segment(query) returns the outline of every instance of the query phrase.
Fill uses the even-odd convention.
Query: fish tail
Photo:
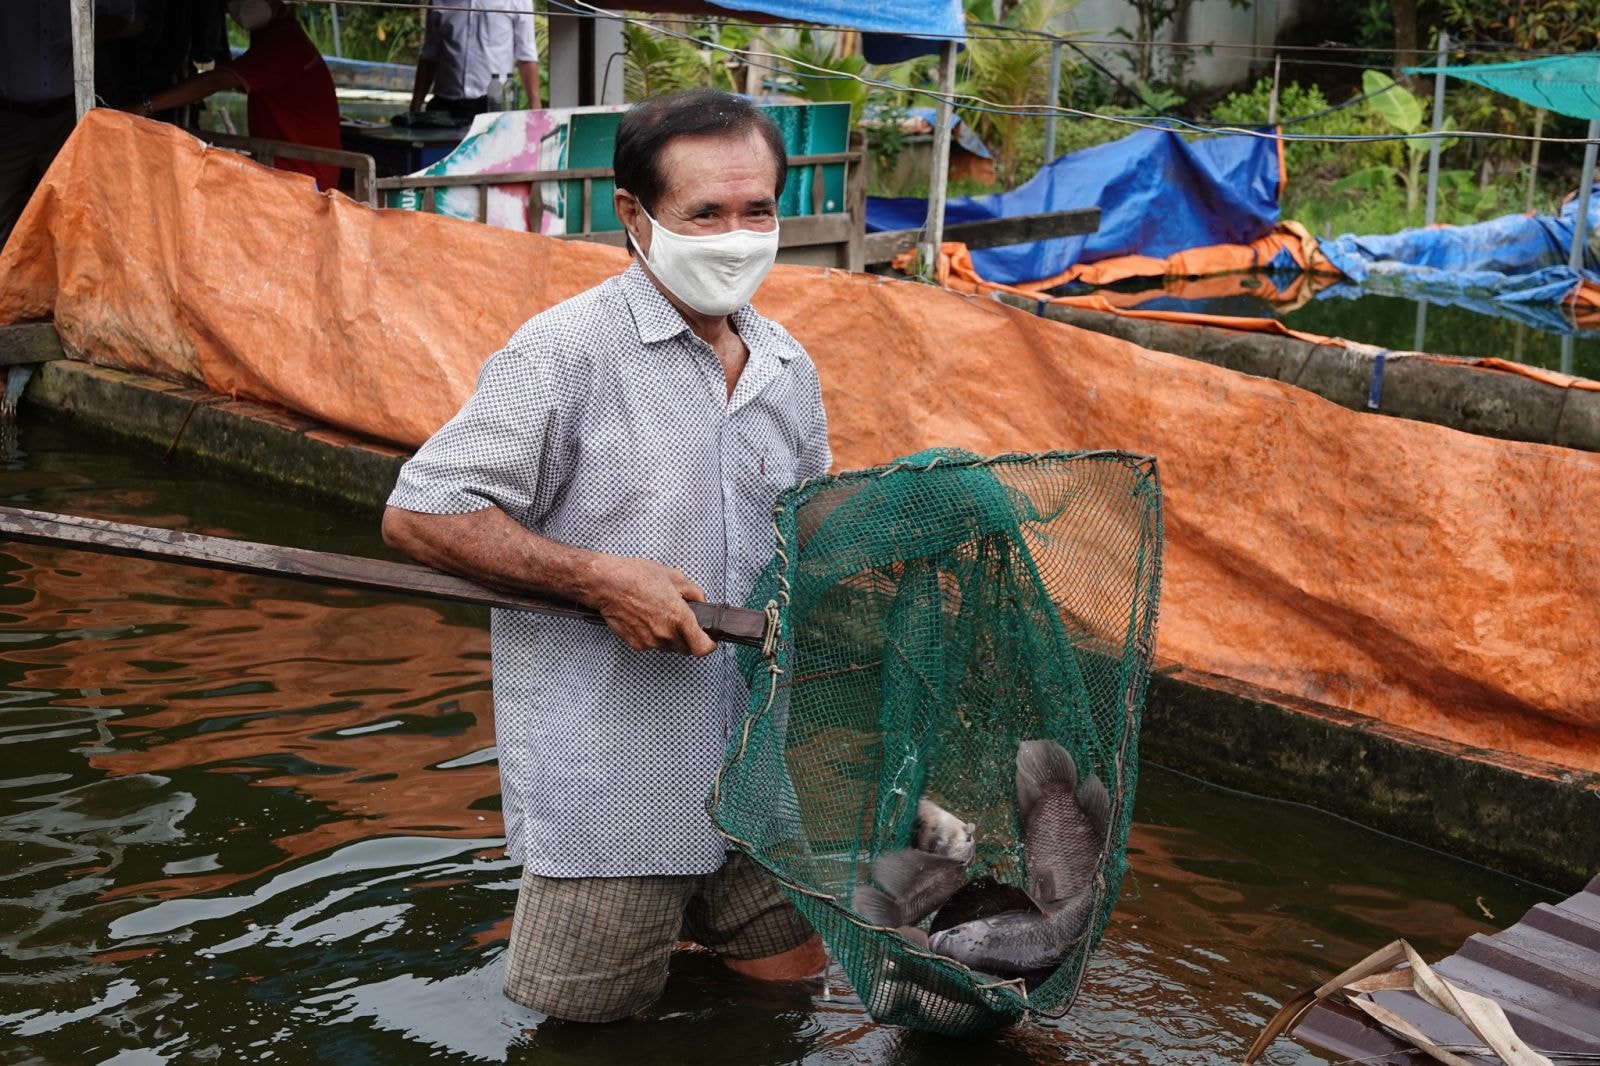
[[[1088,822],[1102,841],[1108,836],[1111,821],[1112,805],[1110,797],[1104,784],[1097,775],[1089,774],[1084,778],[1075,795],[1076,802]]]
[[[1021,819],[1025,825],[1041,795],[1044,785],[1060,783],[1069,789],[1076,789],[1078,784],[1077,769],[1071,756],[1059,743],[1049,739],[1021,742],[1017,751],[1016,788]]]

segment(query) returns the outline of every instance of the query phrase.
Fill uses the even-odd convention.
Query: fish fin
[[[914,926],[902,926],[897,930],[901,936],[914,945],[923,949],[928,949],[930,945],[929,935]]]
[[[1070,790],[1076,789],[1078,782],[1076,767],[1071,756],[1059,743],[1049,739],[1022,742],[1017,749],[1016,788],[1020,819],[1023,825],[1027,824],[1046,784],[1063,783]]]
[[[1105,786],[1098,776],[1091,773],[1084,778],[1076,793],[1077,804],[1091,826],[1102,841],[1109,835],[1112,809],[1111,799]]]
[[[901,908],[897,901],[886,893],[872,886],[864,885],[856,888],[852,898],[852,908],[863,918],[875,925],[893,928],[901,926]]]
[[[885,893],[893,899],[901,909],[901,920],[895,925],[914,925],[933,912],[959,890],[966,882],[965,864],[961,861],[913,849],[902,849],[882,856],[871,865],[872,877]]]

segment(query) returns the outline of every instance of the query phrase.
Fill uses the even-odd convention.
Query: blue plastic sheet
[[[1576,201],[1569,202],[1558,215],[1508,215],[1471,225],[1411,229],[1388,235],[1367,236],[1343,235],[1319,244],[1323,255],[1347,278],[1371,290],[1399,294],[1436,296],[1454,303],[1465,300],[1494,300],[1511,303],[1558,303],[1568,298],[1581,282],[1580,274],[1567,267],[1576,216]],[[1600,283],[1600,263],[1586,246],[1583,276]],[[1600,197],[1590,197],[1588,233],[1600,224]]]
[[[716,0],[710,5],[728,11],[761,13],[787,21],[799,21],[866,31],[913,36],[963,37],[965,33],[964,10],[960,0],[874,0],[870,4],[856,0]]]
[[[1053,278],[1077,263],[1133,254],[1162,258],[1193,247],[1227,243],[1246,244],[1270,232],[1278,219],[1279,163],[1276,143],[1268,138],[1221,136],[1189,142],[1173,131],[1145,129],[1120,140],[1065,155],[1041,169],[1031,180],[1013,191],[948,201],[946,223],[984,220],[1043,212],[1100,207],[1101,225],[1095,234],[974,251],[974,264],[983,278],[1011,285]],[[867,198],[868,231],[915,229],[925,224],[926,201],[921,198]]]

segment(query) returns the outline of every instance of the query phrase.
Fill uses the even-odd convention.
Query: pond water
[[[1146,764],[1129,852],[1133,871],[1076,1007],[1067,1018],[970,1040],[936,1039],[874,1025],[836,972],[819,987],[766,989],[739,983],[705,953],[680,952],[666,997],[643,1020],[593,1028],[547,1022],[504,1001],[497,984],[518,874],[502,855],[484,616],[469,609],[41,547],[0,546],[0,1053],[0,1063],[326,1062],[843,1063],[1233,1063],[1278,1004],[1400,934],[1431,958],[1450,952],[1469,934],[1503,927],[1552,893],[1302,808],[1224,792]],[[95,440],[72,426],[27,421],[2,446],[0,503],[344,552],[382,553],[373,521]],[[1283,1065],[1324,1059],[1283,1040],[1268,1060]]]
[[[1588,331],[1567,335],[1510,317],[1482,313],[1469,307],[1432,303],[1411,297],[1368,292],[1347,284],[1325,292],[1299,306],[1283,306],[1248,294],[1195,298],[1173,295],[1156,295],[1137,304],[1139,310],[1172,310],[1262,318],[1278,318],[1291,328],[1325,336],[1345,338],[1399,351],[1419,351],[1465,357],[1495,357],[1600,380],[1600,333]],[[1549,309],[1547,326],[1562,318],[1558,309]]]

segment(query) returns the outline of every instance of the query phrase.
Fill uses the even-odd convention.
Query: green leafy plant
[[[1366,70],[1363,75],[1363,90],[1370,96],[1365,106],[1392,129],[1404,134],[1416,134],[1426,129],[1423,105],[1414,94],[1396,83],[1388,74],[1375,70]],[[1407,214],[1414,212],[1419,197],[1422,167],[1431,150],[1430,139],[1416,138],[1403,141],[1408,163],[1404,169],[1385,164],[1367,167],[1353,173],[1335,185],[1335,189],[1372,188],[1378,181],[1397,182],[1405,189]],[[1458,143],[1458,138],[1445,138],[1440,143],[1441,153]],[[1456,129],[1454,119],[1447,117],[1443,125],[1444,130]]]
[[[1077,0],[1022,0],[1007,11],[994,29],[974,21],[968,28],[968,46],[957,85],[957,92],[1000,106],[996,109],[986,105],[957,107],[963,120],[983,139],[994,155],[996,176],[1001,188],[1013,187],[1041,163],[1043,118],[1003,111],[1059,102],[1048,100],[1051,46],[1047,38],[1031,35],[1051,29]],[[1025,145],[1036,135],[1039,148],[1025,155]],[[1063,58],[1063,81],[1071,80],[1071,64]]]

